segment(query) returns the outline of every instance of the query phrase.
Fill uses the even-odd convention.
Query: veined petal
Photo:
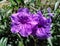
[[[38,28],[36,34],[37,36],[42,37],[47,34],[45,34],[45,29],[43,28]]]
[[[18,20],[17,16],[20,14],[18,13],[14,13],[16,14],[12,14],[10,17],[12,22],[17,22],[17,18]]]
[[[19,32],[21,35],[21,36],[26,37],[28,37],[32,32],[31,28],[33,27],[29,24],[24,24],[26,25],[22,25],[22,27]]]

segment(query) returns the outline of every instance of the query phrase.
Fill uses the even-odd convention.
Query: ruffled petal
[[[17,12],[25,12],[29,13],[29,9],[27,8],[20,8],[20,10],[19,8]]]
[[[13,24],[11,27],[11,32],[14,33],[18,33],[20,29],[19,26]]]
[[[19,13],[14,13],[16,14],[12,14],[10,17],[12,22],[17,22],[18,20],[17,15],[18,17]]]
[[[38,28],[36,32],[37,37],[45,39],[46,38],[50,37],[51,36],[50,29],[48,28]]]
[[[31,28],[33,27],[29,24],[24,24],[26,25],[22,25],[22,27],[19,32],[21,35],[21,36],[26,37],[28,37],[32,32]]]
[[[36,34],[38,37],[42,37],[46,35],[45,33],[45,29],[43,28],[38,28],[36,32]]]
[[[47,14],[51,17],[53,17],[54,14],[53,13],[49,13]]]

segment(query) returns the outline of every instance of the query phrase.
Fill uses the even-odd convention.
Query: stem
[[[23,41],[23,40],[19,34],[18,32],[17,34],[18,36],[21,41],[22,43]]]
[[[51,45],[49,46],[54,46],[52,44],[51,37],[50,37],[47,39],[49,44]]]
[[[38,38],[36,38],[31,35],[32,39],[33,37],[34,42],[34,46],[38,46],[36,45],[37,41],[36,43],[37,39]]]
[[[30,8],[36,11],[37,11],[39,10],[33,7],[31,5]]]
[[[36,39],[34,39],[35,46],[37,46],[36,43]]]

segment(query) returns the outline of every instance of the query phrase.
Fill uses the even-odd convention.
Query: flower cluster
[[[11,15],[11,32],[14,33],[18,33],[22,36],[24,37],[28,37],[30,35],[36,36],[40,38],[49,38],[47,37],[51,36],[50,30],[51,18],[48,18],[44,17],[42,13],[40,12],[42,11],[37,11],[37,13],[33,14],[30,12],[28,8],[20,8],[17,12],[17,13]]]

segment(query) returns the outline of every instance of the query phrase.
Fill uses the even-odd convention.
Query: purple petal
[[[52,20],[53,19],[49,18],[47,19],[47,23],[50,23],[51,25]]]
[[[47,9],[48,13],[51,13],[51,8],[49,6]]]
[[[37,37],[45,39],[44,38],[47,38],[51,36],[50,30],[48,28],[46,29],[46,28],[38,28],[36,33]],[[47,29],[48,29],[48,30]]]
[[[16,17],[20,14],[18,13],[14,13],[16,14],[12,14],[10,17],[12,22],[17,22],[18,18]]]
[[[21,35],[21,36],[26,37],[28,37],[32,32],[31,27],[32,29],[32,26],[28,24],[29,25],[21,25],[21,28],[19,32]]]
[[[41,18],[43,15],[41,11],[37,11],[37,13]]]
[[[19,8],[17,12],[25,12],[29,13],[29,9],[27,8],[20,8],[20,10]]]
[[[45,33],[46,33],[44,28],[38,28],[36,32],[36,34],[38,37],[42,37],[46,35]]]
[[[18,33],[20,29],[19,30],[19,26],[15,25],[14,25],[12,26],[11,27],[11,32],[14,33]]]
[[[51,18],[54,14],[52,13],[48,13],[48,14]]]

